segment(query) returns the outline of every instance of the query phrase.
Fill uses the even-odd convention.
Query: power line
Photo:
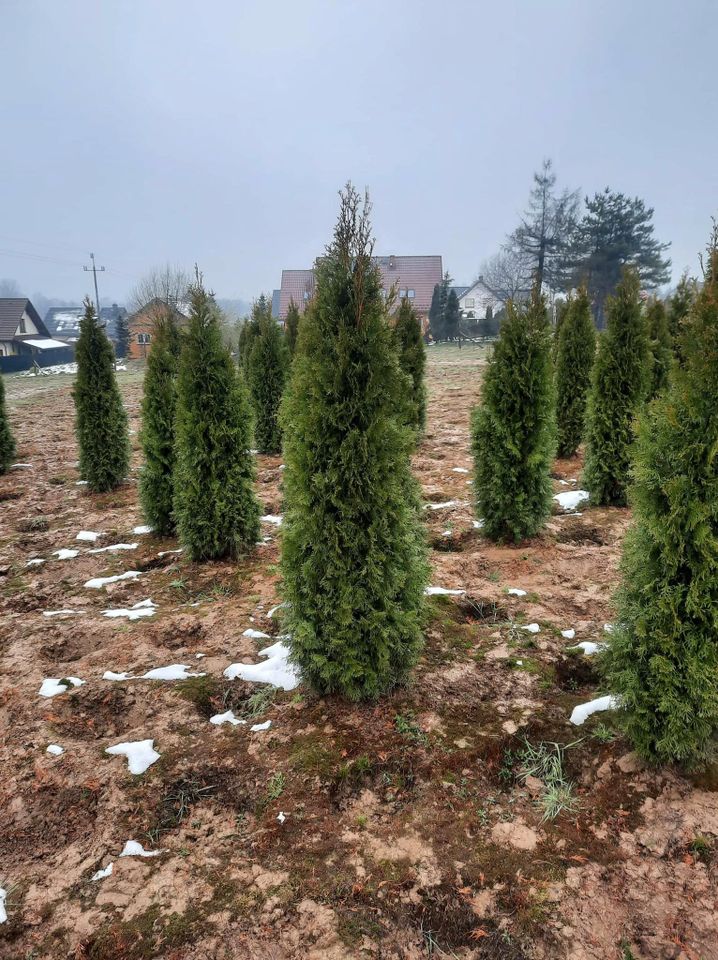
[[[98,322],[100,317],[100,306],[97,279],[97,272],[105,272],[105,267],[103,266],[98,268],[96,267],[94,253],[90,253],[91,263],[92,263],[91,267],[83,266],[83,270],[86,272],[92,272],[94,281],[97,314]]]

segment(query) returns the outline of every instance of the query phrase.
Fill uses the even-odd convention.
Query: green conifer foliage
[[[570,300],[564,309],[559,338],[556,361],[556,376],[558,457],[573,457],[583,437],[586,405],[595,350],[595,330],[588,295],[583,287],[574,299]]]
[[[718,740],[718,424],[718,252],[714,239],[706,282],[684,324],[685,365],[675,371],[667,390],[651,403],[640,419],[631,495],[635,523],[624,543],[623,584],[618,597],[619,618],[603,661],[610,690],[619,697],[619,715],[639,754],[650,761],[698,766],[714,757]]]
[[[259,533],[259,507],[254,491],[254,464],[251,449],[251,411],[244,387],[227,349],[223,344],[218,312],[211,296],[203,288],[199,279],[191,291],[189,324],[183,339],[177,387],[176,430],[176,461],[174,511],[179,540],[192,561],[242,555],[256,543]]]
[[[85,299],[85,312],[80,324],[80,336],[76,347],[77,377],[73,390],[76,412],[76,430],[79,446],[79,467],[82,478],[87,481],[88,489],[94,492],[106,492],[120,485],[128,474],[130,455],[127,418],[116,379],[113,348],[97,318],[91,300]]]
[[[461,315],[458,298],[455,290],[450,289],[447,294],[444,318],[444,327],[445,335],[448,339],[453,340],[458,338],[460,333],[460,319]]]
[[[666,388],[668,382],[673,360],[672,338],[668,327],[667,313],[664,303],[655,298],[649,305],[646,311],[646,320],[650,345],[650,363],[648,399],[652,399]]]
[[[16,447],[14,438],[10,429],[5,399],[5,389],[3,376],[0,373],[0,475],[5,474],[13,461],[15,456]]]
[[[254,435],[257,449],[263,454],[276,454],[281,452],[282,434],[279,418],[279,408],[287,380],[289,365],[289,355],[284,335],[275,320],[271,316],[263,315],[259,321],[259,331],[252,344],[247,376],[250,396],[255,418]]]
[[[292,298],[290,301],[285,319],[285,335],[290,354],[293,357],[295,353],[299,328],[300,316],[298,307]]]
[[[160,535],[171,535],[174,531],[174,508],[175,432],[176,384],[178,361],[177,350],[178,338],[176,324],[172,315],[156,319],[151,349],[145,374],[142,407],[142,427],[140,437],[144,458],[139,484],[140,500],[147,523]]]
[[[410,407],[409,423],[419,434],[424,431],[426,423],[426,390],[424,378],[426,359],[420,321],[409,300],[404,298],[397,313],[395,331],[399,352],[401,367],[411,379],[413,386]]]
[[[695,280],[683,274],[668,304],[667,318],[669,330],[679,361],[681,360],[682,324],[689,313],[697,294],[697,288]]]
[[[421,645],[420,621],[424,586],[428,573],[425,542],[420,517],[418,487],[410,472],[410,455],[415,433],[404,423],[411,382],[401,371],[394,337],[387,320],[379,270],[372,262],[368,210],[350,184],[341,196],[341,209],[332,244],[317,264],[315,297],[301,321],[301,334],[283,410],[286,508],[282,540],[282,565],[285,598],[290,602],[289,623],[292,655],[307,682],[323,693],[337,692],[356,700],[374,698],[404,680],[417,658]]]
[[[584,483],[594,504],[626,506],[631,444],[634,438],[634,420],[647,393],[650,366],[647,330],[639,295],[639,277],[635,270],[627,269],[617,287],[615,296],[607,301],[608,328],[600,338],[592,375],[587,408],[586,449]]]
[[[475,463],[475,487],[477,515],[484,519],[484,531],[491,539],[519,541],[536,533],[541,529],[551,511],[551,487],[550,470],[555,448],[555,396],[550,352],[552,343],[544,300],[535,290],[531,302],[526,306],[509,303],[497,342],[483,381],[481,401],[472,413],[472,446]]]

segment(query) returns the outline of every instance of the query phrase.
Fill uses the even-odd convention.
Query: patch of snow
[[[614,632],[614,625],[610,623],[605,623],[603,627],[603,631],[608,634],[610,634]]]
[[[88,481],[84,480],[79,480],[75,482],[75,485],[88,485]]]
[[[102,679],[109,681],[122,681],[130,679],[134,679],[134,677],[128,673],[124,672],[118,673],[111,671],[105,671],[103,674]]]
[[[269,610],[267,614],[267,618],[273,618],[276,612],[279,610],[289,606],[289,604],[285,603],[280,603]]]
[[[7,896],[7,892],[4,888],[0,888],[0,924],[7,922],[7,916],[5,904]]]
[[[278,526],[282,525],[283,520],[282,516],[278,515],[273,515],[269,514],[261,517],[261,521],[268,523]]]
[[[105,749],[106,754],[127,756],[129,772],[136,775],[144,773],[148,767],[160,759],[160,754],[154,750],[154,739],[148,739],[140,741],[121,743]]]
[[[10,465],[10,470],[32,469],[32,465],[28,463],[15,463]]]
[[[254,664],[235,663],[225,669],[224,676],[230,680],[238,677],[249,682],[268,683],[288,691],[297,687],[300,682],[300,675],[298,669],[288,661],[289,649],[283,642],[279,641],[274,644],[260,651],[259,656],[266,658],[265,662]]]
[[[78,611],[70,609],[62,609],[55,611],[43,611],[43,616],[49,618],[57,616],[72,615],[79,615],[85,611]]]
[[[179,554],[183,552],[183,548],[179,548],[179,549],[163,551],[158,552],[157,556],[161,558],[166,555],[175,554]]]
[[[26,566],[34,566],[41,565],[47,561],[43,558],[33,558],[27,561]]]
[[[454,467],[456,468],[452,468],[452,472],[463,474],[468,474],[470,471],[466,468],[458,467]]]
[[[202,653],[196,653],[195,656],[196,659],[201,659],[206,657],[206,654]]]
[[[485,523],[483,519],[478,519],[480,520],[472,520],[472,525],[474,529],[481,529],[484,527],[484,523]]]
[[[160,680],[164,681],[181,680],[207,675],[204,673],[190,673],[188,665],[178,664],[174,664],[164,667],[156,668],[149,671],[137,679]]]
[[[228,710],[227,712],[210,717],[210,723],[217,725],[221,725],[225,723],[229,723],[233,725],[246,725],[246,721],[240,718],[236,718],[232,710]]]
[[[153,528],[148,525],[139,525],[133,528],[133,534],[138,535],[148,534],[153,532]]]
[[[120,550],[133,550],[138,547],[138,543],[118,543],[99,548],[90,549],[87,553],[94,554],[99,554],[104,552]]]
[[[97,881],[105,878],[111,875],[113,871],[113,864],[114,863],[110,862],[107,867],[98,871],[90,878],[91,882]]]
[[[581,649],[586,656],[594,655],[602,650],[606,649],[606,645],[589,641],[581,641],[573,647],[568,649]]]
[[[49,698],[66,692],[73,687],[78,687],[85,684],[85,681],[75,677],[68,677],[64,678],[47,678],[43,680],[38,695]]]
[[[424,509],[438,510],[458,506],[460,502],[452,500],[448,501],[439,503],[429,503],[425,504]]]
[[[424,589],[424,594],[428,596],[442,595],[453,596],[465,595],[466,591],[461,589],[452,589],[434,586],[429,586]]]
[[[570,717],[570,722],[575,725],[582,725],[589,716],[596,712],[614,709],[618,708],[618,698],[612,695],[608,695],[593,700],[587,703],[576,706],[573,710]]]
[[[56,557],[57,555],[58,560],[72,559],[78,556],[80,550],[63,548],[52,552]]]
[[[20,374],[20,376],[26,377],[30,377],[38,375],[43,376],[63,374],[77,374],[77,362],[52,365],[45,367],[31,369]]]
[[[540,633],[540,627],[538,623],[533,622],[527,625],[524,625],[520,628],[534,634]]]
[[[62,755],[65,751],[63,747],[56,744],[51,744],[46,748],[46,752],[54,756],[58,756]]]
[[[561,635],[565,638],[570,640],[574,639],[575,635],[575,629],[571,628],[566,630],[561,631]]]
[[[527,596],[527,592],[525,590],[518,588],[510,588],[507,590],[507,594],[519,597]]]
[[[263,723],[259,723],[254,725],[250,728],[251,732],[258,732],[266,730],[270,728],[272,721],[268,720]]]
[[[286,816],[283,811],[280,811],[277,817],[277,819],[280,823],[284,823],[286,819]]]
[[[102,611],[102,615],[109,618],[125,617],[132,621],[140,618],[154,615],[156,611],[156,606],[151,599],[146,599],[135,604],[130,608],[107,609]]]
[[[94,578],[87,581],[84,585],[85,588],[92,589],[99,589],[106,585],[124,580],[135,579],[141,575],[139,571],[128,571],[122,574],[103,578]]]
[[[141,843],[133,840],[128,840],[119,855],[119,857],[139,856],[140,857],[154,857],[158,856],[165,851],[161,850],[150,851],[144,848]]]
[[[76,540],[88,542],[95,542],[100,535],[99,533],[92,531],[81,530],[76,536]]]
[[[574,511],[582,503],[589,500],[590,496],[588,492],[583,490],[574,490],[554,495],[553,499],[557,502],[562,509],[568,511]]]
[[[255,639],[271,639],[269,635],[263,632],[249,628],[244,631],[242,635],[245,637]]]

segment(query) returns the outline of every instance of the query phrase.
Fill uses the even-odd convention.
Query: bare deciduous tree
[[[519,250],[510,246],[503,246],[500,251],[483,263],[480,270],[480,275],[486,285],[495,295],[498,301],[505,302],[509,300],[518,301],[527,299],[530,293],[532,281],[532,261]]]
[[[181,309],[182,305],[187,302],[189,289],[192,279],[189,273],[180,267],[167,264],[162,267],[153,269],[142,278],[135,287],[130,295],[129,302],[129,313],[134,313],[146,307],[154,302],[160,305]]]

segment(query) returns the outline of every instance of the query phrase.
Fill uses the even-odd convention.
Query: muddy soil
[[[592,960],[717,959],[718,776],[714,770],[689,779],[676,770],[646,771],[616,730],[610,713],[596,714],[580,728],[567,722],[573,706],[604,693],[591,660],[567,649],[573,642],[603,639],[629,511],[587,509],[553,516],[541,536],[515,547],[491,544],[474,524],[468,413],[478,397],[485,355],[478,347],[429,349],[429,425],[414,462],[423,490],[435,586],[467,591],[462,597],[432,597],[427,605],[425,652],[410,684],[378,703],[359,706],[317,697],[301,686],[288,692],[222,677],[229,663],[256,662],[263,642],[242,635],[248,627],[274,636],[281,632],[280,587],[277,569],[281,528],[265,523],[263,544],[243,563],[190,564],[173,541],[133,531],[143,523],[137,497],[140,364],[119,375],[133,430],[133,467],[124,487],[97,497],[78,484],[70,377],[8,378],[5,384],[21,465],[0,479],[0,886],[6,890],[7,923],[0,924],[0,958],[259,960],[434,957]],[[527,749],[550,751],[562,747],[568,802],[553,819],[545,782],[525,775]],[[258,457],[258,490],[266,514],[282,514],[281,458]],[[124,758],[104,753],[112,744],[150,739],[161,756],[144,774],[132,775]],[[105,670],[135,676],[172,663],[204,675],[176,681],[104,680]],[[578,459],[554,464],[555,492],[581,486]],[[152,599],[156,614],[131,621],[102,614]],[[229,710],[269,729],[210,724],[209,716]],[[50,699],[38,695],[44,679],[84,680]],[[87,580],[129,572],[139,576],[89,590]],[[154,857],[118,856],[129,839],[140,842]],[[75,539],[82,529],[100,534],[94,543]],[[122,543],[135,548],[89,552]],[[64,560],[53,551],[79,550]],[[110,875],[91,879],[112,862]]]

